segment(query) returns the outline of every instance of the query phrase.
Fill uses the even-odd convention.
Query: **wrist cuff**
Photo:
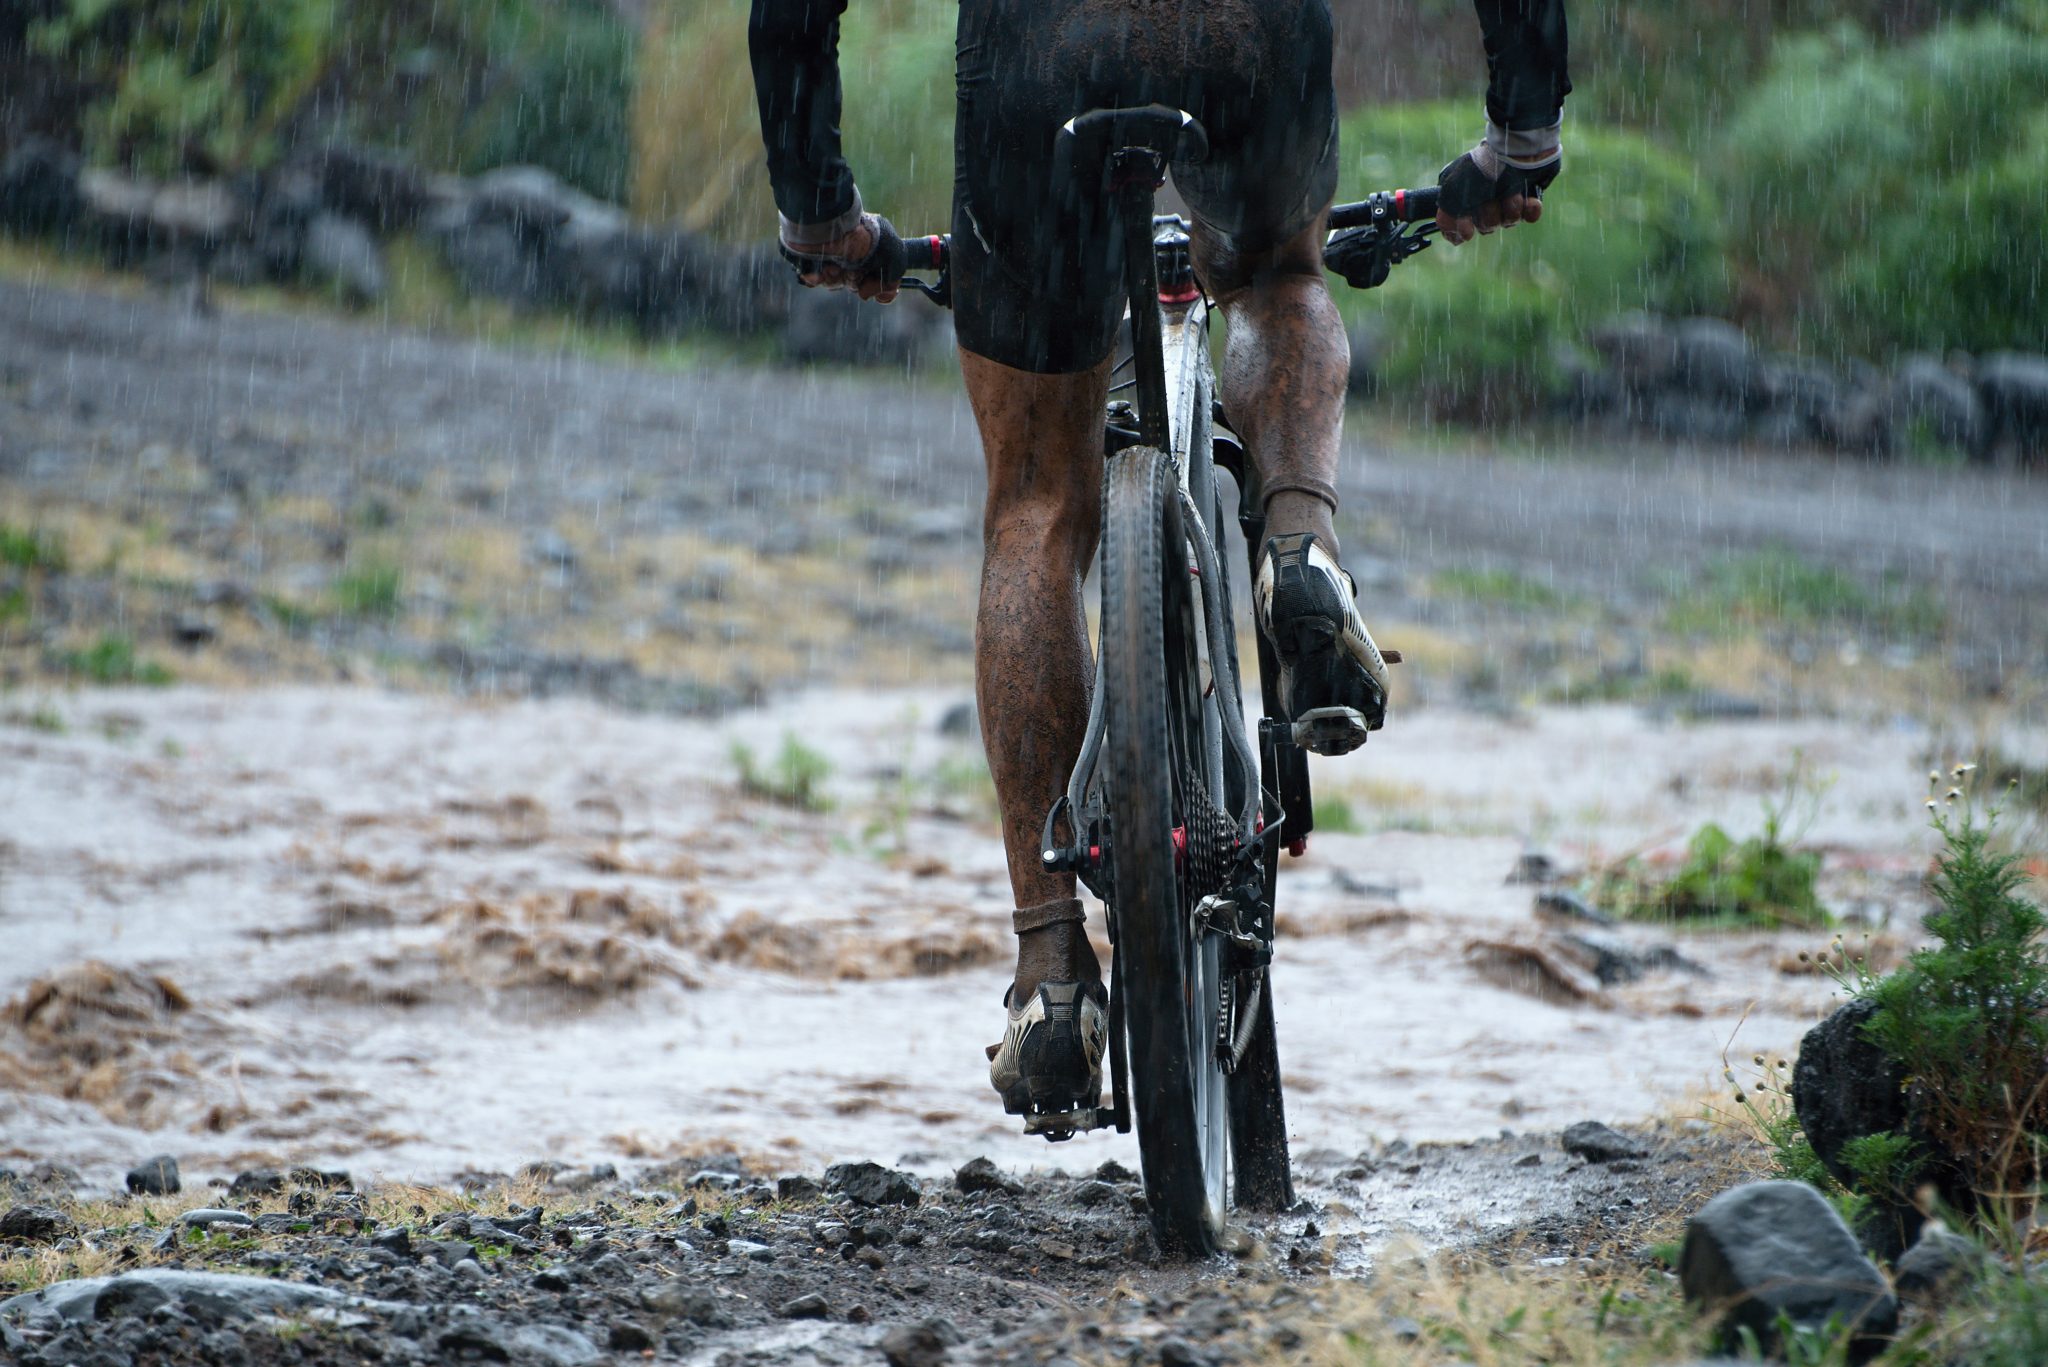
[[[1507,129],[1489,120],[1486,127],[1485,143],[1508,165],[1520,169],[1536,169],[1549,165],[1561,157],[1561,134],[1562,118],[1559,122],[1544,128],[1530,129]]]
[[[862,222],[865,212],[860,194],[856,186],[849,208],[829,221],[818,223],[799,223],[779,213],[781,242],[794,251],[834,241],[850,232]]]

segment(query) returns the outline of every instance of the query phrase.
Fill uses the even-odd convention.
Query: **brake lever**
[[[929,284],[915,276],[906,274],[900,278],[899,287],[908,286],[917,289],[934,303],[943,308],[951,308],[951,291],[950,268],[940,273],[935,283]]]

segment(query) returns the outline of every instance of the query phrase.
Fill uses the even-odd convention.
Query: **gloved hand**
[[[1538,130],[1505,130],[1488,120],[1485,138],[1473,149],[1444,167],[1438,178],[1441,196],[1436,220],[1443,236],[1455,245],[1503,227],[1541,218],[1541,192],[1554,180],[1561,166],[1561,124]]]
[[[853,228],[842,235],[825,240],[803,241],[799,225],[784,223],[779,244],[781,253],[797,270],[804,285],[855,289],[862,299],[888,303],[894,301],[907,264],[907,251],[900,237],[886,218],[867,212]]]

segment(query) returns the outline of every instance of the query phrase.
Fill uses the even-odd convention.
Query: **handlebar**
[[[1378,260],[1368,270],[1333,257],[1328,264],[1361,289],[1384,282],[1387,267],[1426,246],[1438,206],[1439,190],[1434,186],[1377,192],[1358,202],[1332,206],[1327,227],[1334,233],[1357,228],[1377,229],[1372,243],[1354,245],[1353,256],[1368,248]],[[907,256],[904,285],[922,292],[942,306],[950,306],[950,235],[929,234],[903,238]],[[936,273],[939,278],[935,285],[909,277],[914,273]],[[1409,224],[1424,225],[1413,232],[1402,231]]]

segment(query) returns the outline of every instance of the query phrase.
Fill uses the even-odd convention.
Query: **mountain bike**
[[[1099,557],[1101,608],[1095,687],[1083,745],[1066,789],[1046,815],[1041,848],[1045,868],[1072,872],[1109,908],[1109,1104],[1026,1116],[1026,1130],[1056,1141],[1102,1126],[1138,1133],[1148,1210],[1157,1239],[1166,1251],[1200,1257],[1217,1249],[1229,1207],[1275,1210],[1293,1204],[1270,974],[1278,851],[1303,854],[1313,821],[1302,726],[1280,720],[1278,659],[1261,633],[1257,649],[1263,716],[1252,732],[1245,725],[1231,577],[1224,570],[1225,491],[1217,471],[1228,473],[1236,491],[1234,511],[1252,573],[1265,536],[1259,480],[1216,395],[1209,350],[1209,303],[1193,269],[1187,223],[1154,213],[1154,196],[1172,160],[1206,156],[1207,134],[1191,115],[1162,106],[1090,111],[1060,130],[1060,157],[1078,174],[1101,172],[1121,236],[1131,353],[1115,367],[1104,431],[1105,489]],[[1429,245],[1436,191],[1388,191],[1333,210],[1326,262],[1360,288],[1383,283],[1390,266]],[[943,306],[951,303],[946,235],[907,239],[913,272],[937,272],[936,283],[904,279]]]

